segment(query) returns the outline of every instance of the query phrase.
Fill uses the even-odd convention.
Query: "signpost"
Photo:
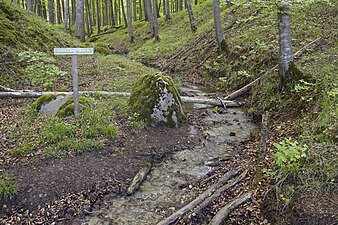
[[[94,54],[94,49],[92,48],[54,48],[54,55],[72,55],[72,76],[73,86],[74,106],[74,115],[77,119],[79,116],[79,97],[78,78],[78,66],[77,55],[90,55]]]

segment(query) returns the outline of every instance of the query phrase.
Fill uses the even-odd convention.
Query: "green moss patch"
[[[156,73],[154,74],[147,74],[141,77],[136,83],[130,97],[129,104],[132,111],[137,114],[143,119],[147,122],[172,127],[176,127],[181,125],[186,119],[183,112],[182,105],[179,94],[170,76],[160,73]]]
[[[43,95],[36,100],[32,105],[31,108],[32,112],[38,112],[43,104],[44,104],[53,100],[57,97],[57,95],[49,94],[45,94],[47,95]]]

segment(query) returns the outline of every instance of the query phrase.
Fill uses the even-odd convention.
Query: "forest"
[[[230,224],[331,225],[338,223],[338,150],[338,33],[338,3],[332,0],[95,0],[0,0],[0,224]]]

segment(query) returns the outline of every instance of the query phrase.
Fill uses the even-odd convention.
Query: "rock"
[[[72,96],[73,95],[56,95],[48,94],[40,97],[32,104],[31,109],[34,112],[38,112],[44,115],[56,116],[63,117],[73,115],[74,107],[74,100]],[[88,106],[89,104],[89,99],[83,96],[80,96],[79,99],[80,106]]]
[[[172,78],[162,73],[157,73],[155,74],[148,74],[141,77],[136,83],[131,94],[129,102],[130,107],[133,112],[137,114],[143,119],[148,122],[152,125],[160,125],[170,127],[178,127],[182,125],[186,120],[183,110],[182,104],[179,93],[175,87]]]
[[[230,132],[230,136],[236,136],[236,133],[234,132]]]

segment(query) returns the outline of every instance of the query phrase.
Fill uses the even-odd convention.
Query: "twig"
[[[4,86],[0,85],[0,89],[1,89],[8,92],[16,92],[16,90],[9,88],[8,88]]]

